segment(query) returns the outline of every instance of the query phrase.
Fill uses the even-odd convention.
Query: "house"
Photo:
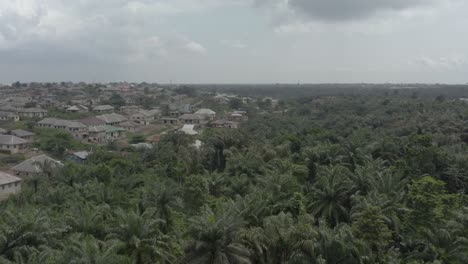
[[[108,125],[105,126],[106,139],[108,142],[111,141],[118,139],[122,137],[125,131],[126,130],[120,127],[116,127]]]
[[[128,106],[124,106],[120,107],[120,111],[127,115],[131,115],[136,113],[140,111],[140,107],[135,105],[132,105]]]
[[[10,195],[18,193],[21,189],[21,183],[22,179],[4,172],[0,171],[0,201],[4,200],[10,196]]]
[[[77,104],[79,105],[75,105],[67,108],[65,111],[73,113],[79,113],[88,112],[88,107],[84,106],[85,105]]]
[[[173,117],[177,117],[184,114],[191,113],[192,113],[192,106],[189,104],[169,104],[168,108],[169,110],[169,116]]]
[[[97,105],[99,106],[95,106],[92,110],[95,112],[100,112],[98,113],[104,112],[108,112],[113,111],[116,109],[113,106],[109,105]]]
[[[178,119],[182,122],[180,123],[187,124],[201,124],[205,120],[204,116],[203,116],[196,114],[184,114],[178,117]]]
[[[80,119],[79,122],[89,127],[92,126],[102,126],[106,124],[107,123],[103,120],[99,118],[95,117],[88,117],[86,118]]]
[[[141,125],[145,126],[150,125],[150,122],[154,120],[154,114],[151,112],[143,110],[138,111],[140,112],[135,113],[130,116],[130,120]]]
[[[78,152],[74,152],[67,155],[67,160],[82,164],[83,164],[91,153],[92,152],[84,151],[80,151]]]
[[[167,124],[174,125],[178,124],[179,120],[176,118],[162,118],[162,120],[163,124]]]
[[[15,122],[19,121],[20,120],[20,116],[18,114],[11,112],[0,111],[0,120],[7,121],[11,120]]]
[[[224,128],[235,129],[239,128],[239,123],[234,121],[222,120],[216,120],[209,125],[214,128]]]
[[[77,121],[66,120],[62,119],[54,118],[45,118],[37,123],[37,126],[41,128],[46,128],[61,129],[72,133],[75,137],[79,137],[79,134],[86,132],[87,126]]]
[[[244,111],[235,111],[228,114],[227,119],[230,121],[240,122],[247,121],[248,119],[247,113]]]
[[[197,111],[194,114],[200,115],[205,117],[205,118],[210,120],[214,120],[215,116],[216,116],[216,112],[213,111],[209,109],[201,109]]]
[[[120,127],[121,127],[125,129],[126,131],[131,132],[136,132],[140,126],[140,125],[132,121],[126,121],[122,123],[121,122]]]
[[[25,150],[29,148],[30,141],[17,137],[13,135],[0,135],[0,150],[13,154],[24,151]]]
[[[109,114],[105,114],[97,116],[96,117],[102,120],[107,124],[105,125],[116,126],[117,126],[126,121],[128,121],[128,119],[124,116],[119,114],[113,113]]]
[[[23,178],[28,178],[40,176],[44,176],[48,174],[50,169],[55,169],[64,165],[59,161],[51,158],[45,155],[40,155],[31,158],[24,161],[12,168],[12,169],[16,176]]]
[[[20,117],[35,118],[43,118],[47,115],[48,111],[40,108],[18,108],[20,109],[16,109],[16,111]]]
[[[187,135],[197,135],[198,133],[198,132],[194,130],[195,126],[196,125],[190,124],[186,124],[180,129],[178,130],[181,132],[182,132]]]
[[[88,143],[104,144],[107,143],[106,132],[105,126],[103,125],[99,126],[92,126],[88,127],[88,132],[86,136],[83,139]]]
[[[17,129],[10,131],[10,134],[26,140],[32,140],[32,139],[35,134],[31,132],[24,130],[20,129]]]

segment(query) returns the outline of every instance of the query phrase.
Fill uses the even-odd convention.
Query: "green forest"
[[[247,110],[250,118],[237,129],[205,129],[196,137],[170,132],[151,150],[130,150],[111,145],[96,148],[84,164],[68,162],[61,169],[50,169],[45,177],[24,183],[21,192],[0,204],[0,263],[47,264],[131,264],[167,263],[210,264],[278,264],[443,263],[468,264],[468,104],[459,100],[468,90],[459,88],[450,91],[431,89],[426,93],[409,89],[388,89],[362,90],[349,88],[332,94],[290,94],[274,106],[269,102],[245,104],[238,102],[228,107]],[[203,141],[201,148],[193,147],[194,138]]]

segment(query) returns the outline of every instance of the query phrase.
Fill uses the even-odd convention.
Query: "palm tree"
[[[62,255],[59,259],[60,259],[59,263],[82,264],[86,264],[90,263],[97,264],[105,264],[109,263],[122,264],[131,264],[131,258],[117,254],[119,248],[118,242],[114,241],[103,242],[96,240],[92,235],[72,235],[64,247]]]
[[[294,259],[300,257],[302,250],[309,247],[313,246],[317,234],[313,226],[314,221],[311,216],[307,215],[300,216],[297,220],[293,218],[291,214],[280,213],[280,214],[266,218],[264,221],[263,228],[257,227],[253,227],[241,233],[245,244],[247,244],[253,253],[252,259],[257,263],[274,264],[288,263]]]
[[[154,212],[148,210],[143,213],[136,211],[132,211],[124,212],[123,210],[119,210],[116,216],[116,221],[110,225],[115,227],[111,228],[107,239],[114,239],[119,241],[123,244],[118,252],[132,257],[135,264],[153,263],[155,261],[159,261],[162,263],[169,263],[175,259],[171,251],[172,249],[167,237],[159,231],[159,225],[162,220],[158,219],[154,219]]]
[[[343,221],[347,221],[349,217],[348,207],[350,202],[349,197],[350,196],[349,191],[350,181],[348,176],[349,172],[345,167],[337,165],[333,166],[321,167],[317,181],[312,190],[309,208],[310,208],[316,218],[323,218],[325,219],[334,226]]]
[[[190,233],[194,239],[186,248],[186,254],[182,262],[192,264],[251,264],[249,257],[250,253],[237,239],[236,235],[244,223],[235,214],[228,212],[213,212],[209,207],[205,207],[200,215],[191,219],[191,229]]]
[[[177,186],[168,182],[165,185],[164,182],[159,182],[156,184],[152,184],[147,190],[144,195],[143,202],[144,207],[148,209],[152,208],[156,210],[156,215],[154,216],[164,221],[160,221],[159,227],[163,233],[167,234],[173,227],[173,211],[178,208],[182,208],[183,204],[182,199],[178,195]]]

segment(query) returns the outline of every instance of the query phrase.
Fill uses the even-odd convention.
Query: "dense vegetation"
[[[302,97],[285,101],[276,109],[262,104],[263,109],[251,110],[249,121],[238,130],[205,130],[199,138],[204,144],[199,150],[192,146],[193,138],[178,134],[169,134],[152,150],[127,152],[97,150],[84,165],[69,164],[39,182],[37,191],[26,182],[22,193],[1,204],[0,221],[0,263],[9,263],[256,263],[261,264],[292,263],[468,263],[468,209],[467,205],[468,167],[468,105],[444,96],[422,97],[409,93],[387,90],[353,95]]]

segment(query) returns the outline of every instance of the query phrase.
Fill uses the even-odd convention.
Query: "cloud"
[[[202,54],[206,54],[207,52],[206,48],[202,45],[201,44],[194,41],[190,41],[185,45],[186,49],[193,52]]]
[[[451,55],[447,56],[437,57],[426,56],[422,56],[415,58],[409,62],[409,65],[415,66],[417,67],[422,66],[434,69],[449,69],[462,67],[468,65],[468,57],[463,55]]]
[[[286,24],[292,21],[296,23],[298,22],[317,21],[329,23],[340,23],[352,21],[360,21],[391,13],[398,13],[430,7],[449,2],[455,2],[459,0],[254,0],[253,5],[259,9],[265,10],[273,15],[273,23],[276,25]]]
[[[382,11],[400,11],[431,3],[434,1],[428,0],[347,0],[290,0],[288,3],[290,8],[295,12],[306,16],[312,19],[328,21],[343,21],[364,19],[372,16]]]
[[[248,45],[243,42],[239,40],[222,40],[221,43],[229,47],[236,49],[244,49],[248,47]]]

